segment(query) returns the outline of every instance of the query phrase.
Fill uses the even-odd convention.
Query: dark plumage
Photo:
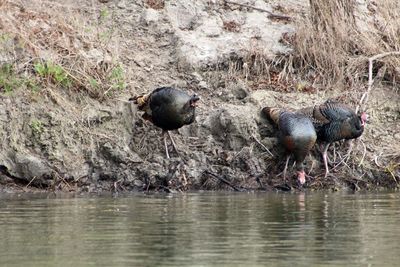
[[[354,139],[360,137],[364,130],[364,127],[367,121],[367,114],[364,112],[358,115],[348,106],[339,102],[331,100],[329,100],[322,104],[310,107],[299,110],[298,112],[303,114],[312,119],[314,125],[317,132],[318,140],[324,142],[323,156],[325,168],[325,178],[329,172],[327,160],[327,151],[330,143],[345,139]]]
[[[129,99],[137,105],[139,110],[144,111],[143,118],[150,121],[155,125],[159,127],[163,130],[164,140],[167,157],[169,157],[165,136],[166,131],[169,135],[172,143],[177,152],[176,146],[169,132],[167,131],[178,129],[185,125],[193,123],[195,119],[195,113],[196,103],[200,98],[195,94],[191,96],[185,92],[171,87],[162,87],[157,89],[146,95],[135,96]]]
[[[297,175],[298,179],[301,184],[305,184],[305,175],[303,163],[308,153],[315,143],[317,136],[313,125],[310,119],[304,115],[276,108],[265,107],[262,111],[267,118],[278,127],[279,133],[278,137],[280,142],[287,152],[287,158],[284,171],[284,176],[286,176],[286,171],[291,153],[295,156]]]

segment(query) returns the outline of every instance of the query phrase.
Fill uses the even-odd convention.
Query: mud
[[[191,190],[301,190],[293,176],[284,181],[281,174],[284,165],[283,152],[277,144],[275,130],[260,114],[261,107],[270,106],[298,108],[322,102],[328,98],[340,98],[355,106],[364,89],[351,91],[318,89],[308,92],[301,90],[286,90],[273,86],[265,86],[247,78],[245,67],[232,68],[232,63],[245,58],[249,51],[262,47],[267,60],[291,50],[280,42],[282,34],[295,30],[289,22],[269,20],[263,11],[233,5],[221,10],[218,0],[194,4],[178,0],[166,2],[162,9],[154,9],[145,4],[128,1],[88,1],[82,5],[95,12],[106,9],[115,14],[113,18],[118,26],[119,46],[119,59],[125,70],[128,87],[105,100],[95,98],[83,92],[73,92],[55,88],[48,89],[45,94],[31,94],[21,90],[1,95],[0,108],[0,180],[3,191],[21,191],[38,190],[99,192],[106,191],[159,190],[172,192]],[[348,149],[348,143],[335,144],[329,152],[335,168],[331,176],[325,178],[317,146],[306,162],[307,182],[304,188],[337,190],[347,188],[352,190],[384,188],[396,188],[399,175],[399,94],[396,88],[381,86],[372,90],[367,111],[371,120],[360,140],[353,142],[351,158],[338,165]],[[198,94],[202,99],[197,112],[196,122],[172,133],[179,148],[179,155],[171,150],[172,160],[166,159],[160,129],[142,120],[135,107],[126,101],[130,96],[147,92],[159,86],[176,86]],[[308,7],[306,3],[278,1],[268,4],[263,1],[252,1],[253,6],[290,17]],[[240,30],[227,30],[225,22],[236,22]],[[290,2],[290,8],[280,8],[285,2]],[[73,5],[75,1],[69,0],[64,5]]]

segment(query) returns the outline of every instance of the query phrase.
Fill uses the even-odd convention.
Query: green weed
[[[34,69],[38,75],[44,78],[49,78],[55,82],[56,83],[61,85],[65,87],[69,87],[73,84],[70,77],[63,67],[57,64],[55,64],[51,62],[41,63],[43,62],[39,62],[34,64]]]
[[[120,90],[124,89],[126,86],[125,82],[124,71],[123,69],[119,64],[112,69],[110,74],[108,78],[112,84],[111,86],[113,89]]]
[[[92,88],[97,89],[99,88],[99,82],[95,79],[91,77],[89,79],[89,83]]]
[[[14,91],[16,88],[20,87],[22,83],[20,78],[17,75],[14,70],[14,66],[11,64],[5,64],[1,66],[0,71],[0,90],[6,93],[10,93]]]
[[[33,133],[34,134],[38,135],[42,133],[44,129],[43,123],[39,120],[35,119],[33,119],[30,124],[31,129]]]
[[[109,15],[109,13],[108,9],[102,9],[100,12],[99,19],[101,22],[106,20]]]
[[[35,93],[40,91],[41,87],[39,85],[36,81],[37,80],[31,79],[33,78],[29,79],[29,78],[24,80],[24,83],[27,89],[29,89],[33,92],[35,92]]]
[[[11,38],[11,36],[7,33],[1,33],[0,36],[0,42],[3,42],[1,43],[9,41]]]
[[[106,41],[110,39],[112,35],[112,31],[104,31],[106,32],[99,33],[99,39],[102,41]]]

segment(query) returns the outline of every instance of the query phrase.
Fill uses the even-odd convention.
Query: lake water
[[[300,193],[296,194],[270,193],[193,193],[170,195],[150,195],[138,194],[114,197],[30,197],[0,196],[0,266],[214,266],[399,266],[400,246],[400,196],[397,192],[353,194],[342,193]]]

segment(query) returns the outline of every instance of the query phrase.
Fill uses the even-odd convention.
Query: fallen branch
[[[254,134],[252,134],[253,139],[264,149],[265,149],[273,158],[274,156],[267,147],[263,144],[256,138]]]
[[[360,167],[360,165],[361,167],[365,158],[365,156],[367,152],[366,146],[364,142],[360,139],[360,141],[363,146],[363,153],[362,158],[358,166]]]
[[[273,13],[265,9],[255,7],[250,5],[244,4],[228,1],[225,0],[224,3],[225,4],[235,5],[248,8],[262,12],[269,13],[268,18],[273,19],[291,21],[292,19],[292,18],[288,16],[282,15],[273,14]]]
[[[73,189],[72,188],[69,183],[65,180],[65,178],[57,173],[56,172],[56,177],[57,175],[60,180],[61,178],[61,181],[65,183],[69,189]]]
[[[383,153],[384,152],[380,152],[380,154],[378,155],[374,155],[374,161],[377,167],[382,168],[383,168],[381,164],[378,162],[379,158]]]
[[[36,178],[36,176],[34,176],[25,187],[26,188],[28,188],[31,184]]]
[[[241,190],[235,186],[233,185],[228,181],[224,178],[217,175],[207,170],[203,172],[206,173],[214,177],[215,178],[216,178],[227,185],[231,187],[234,191],[238,191],[239,192],[243,190]]]
[[[364,111],[368,101],[369,95],[372,89],[372,87],[374,80],[372,76],[373,74],[373,63],[374,61],[387,56],[396,56],[400,55],[400,51],[394,51],[390,52],[387,52],[379,54],[376,55],[371,57],[368,59],[369,63],[368,85],[368,87],[366,91],[363,94],[356,108],[356,113],[358,112],[362,104],[364,104]]]

